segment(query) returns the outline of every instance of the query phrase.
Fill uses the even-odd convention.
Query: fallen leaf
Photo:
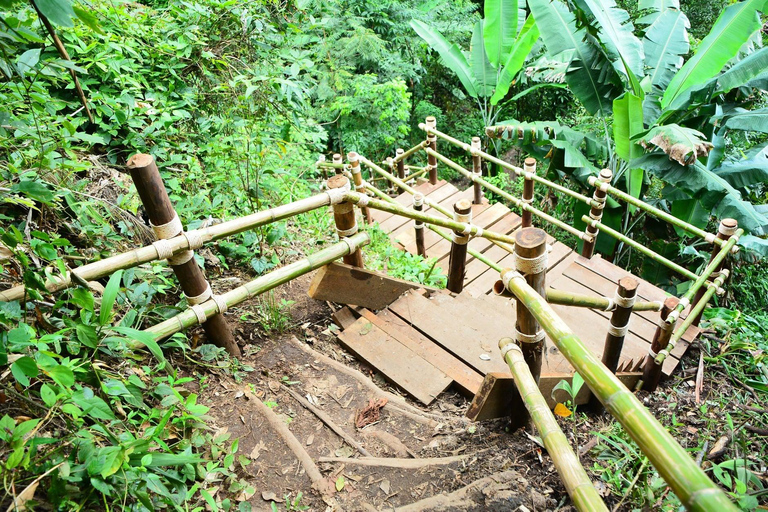
[[[275,493],[271,492],[263,491],[262,494],[262,499],[266,501],[277,501],[277,497]]]
[[[259,442],[252,450],[249,455],[249,459],[255,460],[259,458],[261,451],[262,451],[266,450],[266,446],[264,442],[263,441],[259,441]]]
[[[20,493],[16,497],[11,505],[8,509],[9,511],[13,510],[14,511],[23,512],[28,510],[27,506],[27,502],[33,499],[36,490],[41,480],[35,480]]]
[[[278,392],[280,389],[280,385],[277,381],[271,380],[268,383],[268,385],[269,389],[274,393]]]
[[[336,479],[335,483],[335,487],[338,493],[339,492],[343,490],[345,485],[345,481],[344,477],[341,475]]]
[[[314,439],[314,435],[312,434],[310,434],[306,441],[306,445],[309,446],[313,444]]]
[[[388,495],[390,493],[391,487],[390,481],[386,479],[383,479],[379,487],[384,493]]]
[[[343,458],[347,458],[351,457],[354,453],[354,450],[350,447],[346,445],[345,445],[334,451],[335,452],[335,456],[338,457]]]
[[[370,322],[366,322],[359,332],[360,335],[366,335],[372,330],[373,326],[374,325]]]
[[[565,405],[561,403],[557,403],[554,409],[554,413],[558,416],[563,417],[568,417],[572,415],[572,411],[565,406]]]
[[[715,444],[708,454],[707,458],[711,460],[718,458],[724,454],[730,441],[730,437],[726,436],[721,436],[716,442]]]

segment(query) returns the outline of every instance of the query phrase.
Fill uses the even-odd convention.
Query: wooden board
[[[428,182],[422,183],[413,188],[418,192],[428,195],[447,184],[447,182],[443,180],[439,180],[436,184],[432,185]],[[393,214],[381,210],[371,209],[371,214],[373,222],[377,222],[380,224],[393,215]],[[408,207],[412,206],[412,195],[409,193],[404,193],[397,196],[394,200],[399,204]]]
[[[451,384],[452,379],[420,356],[362,316],[348,328],[338,334],[338,338],[345,348],[380,372],[389,380],[399,386],[416,399],[427,405]]]
[[[334,323],[337,326],[342,330],[347,328],[351,325],[356,321],[357,317],[350,308],[345,306],[338,311],[334,312],[331,316]]]
[[[514,397],[519,394],[514,383],[514,379],[509,372],[503,373],[499,372],[486,375],[480,391],[476,394],[465,415],[472,421],[478,421],[506,417],[515,413]],[[555,398],[552,398],[552,390],[560,381],[565,380],[570,384],[572,380],[572,374],[542,375],[539,382],[539,388],[550,408],[554,408],[557,402],[564,402],[571,399],[562,389],[555,392]],[[616,375],[628,389],[632,390],[642,376],[641,372],[616,373]],[[588,403],[591,393],[585,384],[580,390],[575,399],[576,405],[582,405]]]
[[[382,309],[392,303],[406,291],[419,288],[426,288],[436,292],[440,290],[415,283],[390,277],[382,273],[358,268],[348,265],[334,262],[319,269],[316,273],[309,287],[308,295],[317,300],[329,301],[341,304],[354,305],[376,310]]]

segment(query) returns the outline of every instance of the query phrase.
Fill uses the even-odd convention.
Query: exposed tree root
[[[512,470],[494,474],[476,481],[462,488],[450,493],[437,495],[397,508],[398,512],[424,512],[432,510],[459,509],[463,507],[476,507],[477,503],[474,502],[469,495],[476,490],[481,490],[490,485],[512,480],[517,473],[516,471]]]
[[[351,458],[329,457],[319,457],[318,462],[335,463],[339,463],[372,467],[385,467],[405,469],[416,469],[439,465],[445,465],[464,460],[470,457],[470,455],[460,455],[458,456],[436,458],[422,458],[418,459],[406,458],[383,458],[373,457]]]

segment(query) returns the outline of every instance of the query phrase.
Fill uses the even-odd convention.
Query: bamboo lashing
[[[514,378],[514,383],[538,431],[542,442],[550,456],[570,497],[578,510],[594,512],[608,511],[594,486],[557,422],[528,367],[519,346],[511,338],[505,338],[499,341],[499,346],[503,359],[507,363]]]
[[[680,446],[666,429],[618,379],[589,350],[545,301],[526,282],[522,275],[511,272],[505,286],[519,301],[523,301],[545,330],[548,336],[610,413],[619,421],[688,510],[702,512],[717,510],[721,512],[738,511],[726,494],[712,482],[684,448]]]
[[[437,183],[437,162],[433,155],[428,154],[429,178],[430,183],[434,185]],[[435,152],[437,151],[437,138],[434,133],[427,131],[427,144],[424,149],[430,149]],[[425,121],[426,126],[432,129],[436,129],[436,118],[432,116],[428,116]]]
[[[643,375],[640,387],[645,390],[651,392],[655,391],[659,383],[662,373],[662,365],[655,364],[655,358],[658,354],[667,344],[675,327],[675,323],[668,323],[666,320],[670,313],[676,308],[679,303],[679,299],[675,297],[668,297],[664,302],[663,308],[660,313],[660,318],[650,346],[648,355],[646,355],[643,365]]]
[[[533,206],[534,190],[534,182],[532,177],[536,172],[536,159],[529,157],[524,160],[524,180],[522,197],[521,201],[529,206]],[[532,227],[532,213],[530,209],[524,209],[522,213],[522,221],[521,228]],[[475,182],[476,186],[478,183],[476,180]]]
[[[606,192],[600,188],[596,186],[593,196],[593,203],[590,209],[589,216],[592,220],[599,222],[601,221],[606,201]],[[592,240],[584,242],[581,253],[582,257],[589,259],[593,256],[596,243],[596,239],[599,233],[598,228],[592,224],[588,223],[585,229],[585,233],[592,236]],[[599,174],[599,182],[606,183],[610,183],[614,173],[609,169],[602,169]]]
[[[547,302],[553,304],[584,307],[610,312],[615,310],[616,304],[613,298],[601,296],[594,296],[583,294],[568,292],[551,288],[547,288],[546,293]],[[660,311],[662,308],[662,301],[653,301],[649,302],[643,301],[635,301],[632,306],[632,311]]]
[[[473,174],[478,177],[482,177],[482,160],[479,155],[472,153],[472,160]],[[476,180],[473,184],[473,204],[482,204],[483,193],[481,185]],[[471,143],[472,150],[481,150],[481,141],[480,137],[473,137]]]
[[[335,170],[335,173],[338,174],[345,168],[342,155],[338,153],[334,153],[332,159],[333,157],[333,162]]]

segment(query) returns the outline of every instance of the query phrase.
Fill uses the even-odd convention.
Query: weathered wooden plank
[[[437,345],[430,339],[406,323],[395,314],[387,310],[374,314],[365,308],[356,308],[356,312],[390,335],[396,338],[404,345],[426,360],[453,380],[462,393],[469,396],[474,395],[479,389],[483,379],[482,375],[465,364]]]
[[[509,372],[503,373],[494,372],[486,375],[480,390],[475,396],[466,413],[466,417],[473,421],[479,421],[498,418],[507,417],[515,413],[513,399],[517,393],[513,378]],[[557,400],[552,398],[552,390],[560,381],[565,380],[570,384],[572,380],[572,373],[562,373],[555,375],[542,375],[539,384],[539,388],[550,408],[554,408],[558,401],[563,402],[572,399],[562,389],[554,393]],[[616,375],[629,390],[634,389],[643,372],[623,372]],[[590,393],[588,388],[584,384],[575,399],[576,405],[583,405],[589,401]]]
[[[357,317],[352,311],[349,307],[345,306],[331,315],[331,317],[335,325],[342,329],[346,329],[356,321]]]
[[[351,352],[383,374],[387,379],[399,386],[422,403],[429,404],[452,383],[452,379],[410,349],[362,316],[348,328],[337,335],[341,344]]]
[[[427,195],[448,184],[445,180],[440,180],[435,184],[433,185],[428,182],[422,183],[413,188],[422,194]],[[371,209],[372,220],[380,224],[393,215],[393,214],[379,210]],[[412,194],[405,192],[396,197],[395,200],[398,204],[408,207],[412,204]]]
[[[334,262],[318,270],[309,286],[308,295],[317,300],[324,300],[347,305],[355,305],[375,310],[383,309],[408,290],[419,288],[428,288],[434,291],[440,290],[415,283],[390,277],[382,273]]]

